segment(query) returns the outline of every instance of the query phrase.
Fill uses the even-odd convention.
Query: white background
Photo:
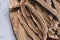
[[[8,9],[9,0],[0,0],[0,40],[16,40],[14,35],[13,32],[10,21],[9,16],[9,7]]]

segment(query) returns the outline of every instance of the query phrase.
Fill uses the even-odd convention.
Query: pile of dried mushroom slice
[[[12,24],[12,26],[14,30],[14,32],[16,36],[17,40],[60,40],[60,0],[11,0],[9,5],[10,11],[10,16]]]

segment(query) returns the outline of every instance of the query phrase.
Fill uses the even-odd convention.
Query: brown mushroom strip
[[[17,17],[19,14],[17,11],[15,12],[11,12],[13,13],[9,16],[11,16],[11,20],[13,25],[14,32],[17,38],[17,40],[29,40],[27,39],[31,40],[33,39],[29,38],[29,37],[26,33],[23,27],[19,22]],[[13,20],[12,21],[12,19],[13,19]],[[23,34],[23,35],[22,36],[22,34]]]
[[[50,6],[51,4],[51,0],[46,0],[46,1]]]
[[[42,33],[39,34],[39,36],[41,39],[42,40],[42,36],[44,31],[42,29],[40,23],[35,19],[37,18],[33,18],[35,17],[31,14],[32,17],[34,21],[37,25],[39,29]]]
[[[17,0],[10,0],[9,8],[11,9],[19,6],[19,4]]]
[[[44,30],[44,37],[43,40],[46,40],[46,37],[47,37],[47,31],[48,31],[48,29],[45,21],[40,13],[40,15],[39,12],[34,9],[34,7],[32,5],[26,2],[25,4],[40,20],[43,26],[45,26],[45,28],[43,29]],[[34,10],[34,11],[33,11]],[[37,13],[38,13],[38,14]],[[39,15],[38,14],[39,14]],[[38,16],[39,16],[39,17]],[[42,21],[43,20],[43,21]]]
[[[59,14],[60,12],[60,3],[55,0],[52,0],[56,9]]]
[[[58,14],[58,12],[54,9],[51,7],[52,6],[42,0],[35,0],[38,2],[44,7],[48,10],[54,15],[58,18],[59,22],[60,20],[60,14]],[[48,9],[48,7],[49,7],[49,8]]]
[[[23,26],[27,32],[32,38],[34,40],[40,40],[38,36],[36,36],[34,32],[30,29],[25,20],[25,18],[24,20],[20,12],[17,13],[20,13],[20,17],[19,15],[18,17],[20,21],[20,22]]]
[[[46,26],[47,26],[46,22],[45,21],[40,13],[41,12],[36,11],[33,6],[28,3],[26,3],[26,5],[34,14],[35,15],[36,15],[39,20],[39,22],[40,20],[42,24]],[[33,10],[34,10],[34,11],[33,12]],[[39,14],[39,15],[38,16],[38,14]],[[42,20],[43,20],[43,21],[42,22]]]
[[[26,14],[27,12],[26,12],[27,10],[25,10],[25,7],[21,6],[22,13],[25,19],[25,18],[29,26],[36,33],[38,34],[38,31],[32,20],[31,20],[31,18],[27,17],[26,15],[28,15]],[[26,15],[25,15],[26,14]],[[28,21],[29,20],[29,21]]]

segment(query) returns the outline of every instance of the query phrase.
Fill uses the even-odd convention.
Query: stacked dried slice
[[[60,38],[60,30],[59,32],[60,28],[60,1],[58,0],[12,0],[10,3],[10,7],[9,5],[10,11],[10,15],[12,24],[14,31],[15,34],[17,38],[17,40],[50,40],[48,39],[53,40],[59,40]]]

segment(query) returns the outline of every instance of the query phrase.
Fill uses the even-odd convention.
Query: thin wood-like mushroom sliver
[[[21,16],[18,16],[19,19],[21,24],[22,24],[28,34],[30,35],[33,40],[40,40],[38,36],[36,35],[35,34],[29,27],[26,22],[24,18],[22,16],[20,12],[19,11],[20,15]]]
[[[39,22],[38,23],[38,19],[37,21],[36,18],[32,15],[34,14],[31,14],[32,18],[37,25],[40,31],[43,33],[43,29],[42,31],[41,26]]]
[[[12,25],[14,30],[14,32],[17,38],[19,38],[20,34],[18,37],[18,29],[17,25],[18,27],[17,18],[15,14],[17,13],[16,11],[14,15],[13,13],[9,16],[11,16]],[[13,19],[13,20],[12,21],[12,19]]]
[[[9,8],[11,9],[19,6],[19,4],[17,0],[10,0]]]
[[[19,22],[18,18],[17,18],[19,14],[18,12],[12,12],[11,16],[10,14],[11,18],[11,19],[13,26],[14,31],[17,38],[17,40],[26,40],[30,39],[30,40],[32,39],[28,37],[23,27]],[[12,21],[12,19],[13,19],[13,20]],[[23,35],[22,36],[22,34],[23,34]]]
[[[46,0],[46,1],[50,6],[51,4],[51,0]]]
[[[58,19],[60,23],[60,15],[55,9],[51,7],[52,6],[42,0],[35,0],[38,2],[44,7],[48,10],[54,15],[58,18]],[[49,7],[49,8],[48,9],[48,7]]]
[[[52,0],[56,9],[59,14],[60,14],[60,3],[55,0]]]
[[[44,19],[50,23],[52,22],[50,21],[47,13],[46,12],[42,12],[41,11],[38,5],[36,5],[36,7],[37,11],[41,12],[40,14],[42,15]]]
[[[37,18],[33,18],[35,17],[31,14],[32,18],[37,25],[39,29],[42,33],[40,33],[39,36],[41,40],[43,39],[42,36],[44,34],[41,34],[44,32],[41,27],[40,23],[35,19]]]
[[[45,33],[43,40],[46,40],[45,36],[46,38],[47,36],[47,34],[48,30],[47,25],[44,19],[41,14],[38,13],[41,13],[34,9],[34,8],[30,3],[26,2],[25,4],[34,14],[34,15],[38,16],[37,17],[44,27],[44,35]],[[42,22],[42,20],[43,20],[43,21]]]
[[[47,14],[44,13],[46,12],[41,13],[45,16],[43,16],[48,23],[49,21],[49,25],[52,27],[49,28],[56,30],[58,28],[57,25],[60,24],[56,21],[55,21],[51,20],[53,21],[49,20],[49,18]],[[55,28],[54,29],[54,27],[55,27]]]
[[[44,19],[40,13],[42,13],[38,11],[34,9],[34,8],[31,4],[26,2],[25,5],[32,11],[34,15],[36,15],[40,22],[45,26],[47,26],[47,25]]]
[[[44,28],[40,26],[42,25],[37,21],[40,19],[36,19],[33,15],[32,13],[31,15],[34,21],[35,22],[42,33],[45,32],[41,29]],[[41,12],[38,6],[36,4],[36,7],[37,11]],[[41,14],[41,13],[40,12],[40,14]]]
[[[28,13],[26,9],[25,11],[25,7],[21,6],[23,7],[21,7],[22,13],[27,22],[29,26],[35,33],[39,34],[37,28],[34,24],[32,20],[30,20],[32,19],[26,16],[27,14],[25,13]],[[28,20],[29,20],[29,21],[28,22]]]

